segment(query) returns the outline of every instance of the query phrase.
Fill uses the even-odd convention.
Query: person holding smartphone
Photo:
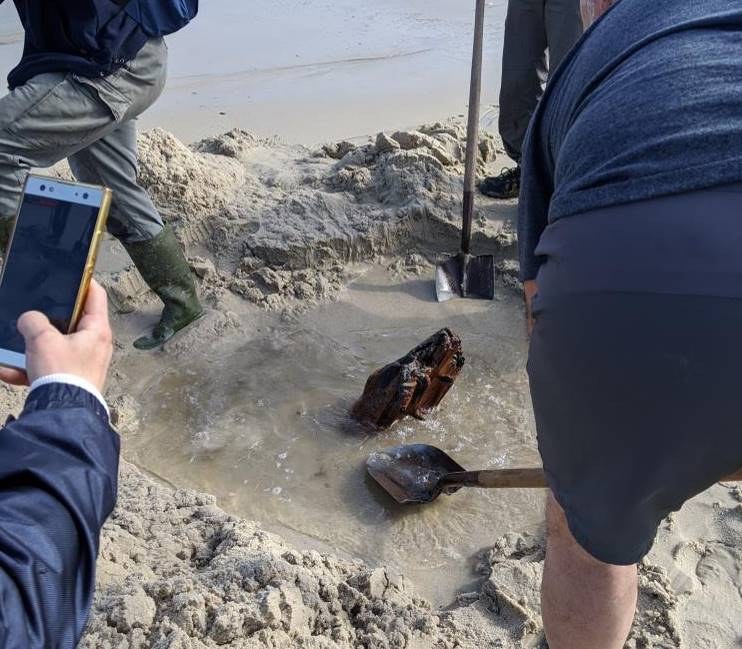
[[[22,61],[8,75],[10,93],[0,98],[0,249],[6,249],[25,177],[33,167],[48,167],[66,158],[78,181],[112,188],[114,196],[107,229],[121,241],[147,284],[164,303],[163,314],[151,333],[134,341],[135,348],[155,349],[203,314],[189,265],[174,232],[166,225],[144,189],[137,183],[136,118],[155,102],[163,90],[167,73],[167,49],[162,36],[182,28],[198,11],[198,0],[59,0],[53,3],[43,0],[14,0],[26,37]]]
[[[120,440],[110,425],[107,406],[102,395],[113,348],[105,290],[93,281],[87,296],[83,316],[75,333],[63,336],[39,311],[23,314],[18,326],[26,341],[27,371],[0,368],[0,380],[15,385],[31,385],[23,412],[0,431],[0,619],[0,646],[4,649],[72,649],[78,644],[86,624],[93,596],[100,530],[116,503]]]
[[[742,5],[724,0],[619,0],[599,19],[611,1],[583,0],[583,16],[597,20],[554,75],[535,114],[524,147],[518,230],[521,264],[532,334],[528,368],[540,451],[552,494],[547,504],[547,549],[542,591],[542,614],[550,649],[622,649],[629,632],[637,599],[637,563],[649,552],[662,519],[692,497],[742,466],[738,379],[742,364],[742,85]]]

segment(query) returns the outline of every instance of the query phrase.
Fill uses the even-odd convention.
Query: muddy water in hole
[[[467,490],[425,506],[401,508],[392,504],[365,475],[364,460],[375,449],[407,442],[430,442],[451,453],[465,467],[474,469],[536,462],[524,367],[526,347],[519,299],[509,295],[491,303],[460,299],[440,306],[432,300],[432,283],[428,278],[392,285],[380,270],[355,283],[342,301],[316,309],[292,323],[269,323],[248,340],[228,339],[205,354],[162,368],[162,373],[141,386],[142,433],[127,440],[128,455],[142,466],[177,484],[212,492],[230,512],[261,521],[265,527],[300,542],[309,538],[317,546],[390,566],[411,578],[420,593],[439,604],[446,604],[474,582],[470,557],[505,532],[535,528],[541,514],[542,493]],[[346,412],[372,370],[397,358],[442,326],[450,326],[461,335],[467,363],[440,410],[426,422],[405,420],[390,431],[372,436],[347,418]]]

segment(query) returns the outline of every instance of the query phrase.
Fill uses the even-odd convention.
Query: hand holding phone
[[[28,385],[38,378],[54,374],[72,374],[88,381],[102,393],[112,354],[112,334],[109,322],[106,292],[94,279],[90,285],[83,309],[83,314],[76,331],[68,335],[64,335],[52,325],[47,317],[38,312],[29,312],[22,315],[18,323],[18,328],[25,340],[26,358],[26,371],[0,367],[0,380],[13,385]]]
[[[23,370],[26,366],[24,338],[19,329],[19,317],[29,311],[41,312],[62,335],[74,331],[79,319],[94,267],[99,243],[104,230],[112,193],[106,188],[72,183],[42,176],[28,175],[0,278],[0,365]],[[34,315],[26,329],[39,319]]]

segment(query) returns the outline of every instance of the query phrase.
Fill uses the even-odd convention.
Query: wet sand
[[[468,558],[509,530],[540,528],[543,493],[523,491],[503,497],[503,492],[467,491],[425,507],[399,508],[365,477],[364,462],[370,452],[401,443],[424,442],[441,447],[469,468],[533,465],[538,463],[528,406],[521,302],[505,288],[496,302],[464,301],[437,305],[432,296],[432,271],[400,280],[382,267],[372,267],[348,287],[340,301],[321,306],[287,323],[276,316],[260,318],[242,334],[213,344],[133,384],[128,391],[142,409],[138,433],[127,439],[127,456],[138,465],[176,484],[186,484],[217,496],[223,507],[290,538],[292,531],[312,538],[327,550],[385,566],[409,577],[422,595],[437,605],[449,604],[474,579]],[[467,364],[440,411],[427,421],[408,420],[381,434],[362,430],[347,414],[372,370],[396,359],[443,325],[461,333]],[[136,376],[133,364],[127,374]]]
[[[360,4],[351,0],[259,0],[245,4],[231,0],[212,0],[202,4],[200,15],[187,29],[168,38],[170,53],[170,78],[162,99],[140,119],[142,129],[163,125],[187,142],[239,126],[264,137],[279,134],[291,142],[311,144],[333,139],[362,137],[383,125],[394,130],[464,112],[467,104],[474,4],[451,0],[372,0]],[[483,100],[485,105],[498,102],[505,0],[492,0],[488,7]],[[0,4],[0,75],[4,76],[19,59],[22,43],[12,2]]]

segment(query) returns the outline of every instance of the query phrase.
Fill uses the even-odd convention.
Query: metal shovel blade
[[[441,479],[448,474],[465,470],[449,456],[438,448],[424,444],[413,444],[390,448],[372,453],[366,462],[368,472],[380,485],[388,493],[400,504],[428,503],[436,499],[446,487],[446,492],[453,492],[458,489],[447,487]]]
[[[448,259],[436,265],[436,274],[435,278],[436,296],[438,302],[448,301],[454,297],[461,296],[461,270],[459,260],[459,255]]]
[[[444,302],[456,296],[492,300],[495,294],[495,264],[493,255],[486,255],[474,256],[461,253],[436,265],[436,295],[438,302]]]

